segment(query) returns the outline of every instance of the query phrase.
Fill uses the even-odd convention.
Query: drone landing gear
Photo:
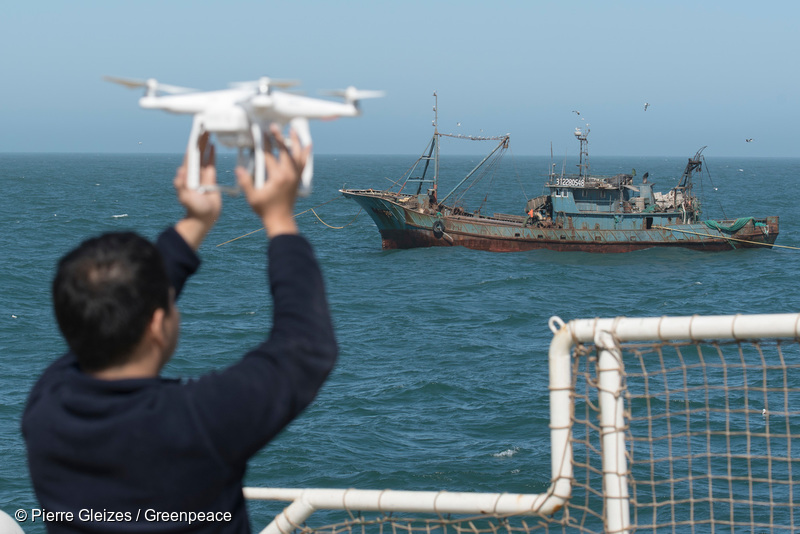
[[[238,150],[238,165],[245,167],[254,179],[254,186],[258,188],[262,187],[267,179],[264,154],[264,131],[259,123],[251,123],[250,128],[250,133],[252,140],[252,147],[239,145]],[[198,114],[193,122],[187,149],[187,181],[190,189],[202,189],[199,182],[201,156],[198,141],[201,134],[205,132],[202,119]],[[301,146],[309,146],[311,142],[310,128],[306,118],[296,118],[289,121],[290,128],[297,133]],[[309,155],[302,174],[298,194],[305,197],[310,194],[313,175],[313,156]]]

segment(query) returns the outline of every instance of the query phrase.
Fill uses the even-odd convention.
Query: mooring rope
[[[350,222],[343,226],[337,226],[339,227],[332,226],[323,221],[313,208],[310,209],[321,223],[329,228],[334,229],[342,229],[348,226],[354,222],[359,215],[363,209],[359,209],[359,210]]]
[[[335,200],[338,200],[344,197],[334,197],[329,200],[321,203],[313,207],[293,215],[293,219],[308,212],[313,212],[317,219],[326,226],[333,229],[342,229],[353,223],[361,212],[362,209],[359,210],[351,221],[344,226],[336,227],[330,225],[323,221],[314,209],[318,208]],[[216,245],[218,247],[248,236],[264,230],[264,226],[258,229]]]
[[[662,229],[671,231],[697,235],[701,236],[724,239],[726,240],[771,247],[776,247],[794,250],[800,250],[800,247],[780,245],[765,243],[718,235],[709,234],[677,229],[654,225],[652,228],[657,229]]]
[[[242,238],[250,235],[257,232],[264,230],[264,227],[261,227],[261,228],[240,236],[227,241],[216,245],[218,247],[229,243]]]

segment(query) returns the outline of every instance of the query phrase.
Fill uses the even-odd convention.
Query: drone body
[[[334,119],[340,117],[352,117],[360,115],[359,100],[384,96],[380,91],[359,91],[353,87],[330,93],[344,98],[344,103],[307,97],[273,90],[273,87],[289,87],[297,83],[276,81],[264,77],[256,82],[234,84],[231,89],[203,92],[161,84],[152,79],[143,81],[106,77],[107,81],[131,87],[146,87],[146,93],[139,101],[141,107],[148,109],[159,109],[180,114],[193,114],[194,118],[187,151],[187,170],[189,187],[199,189],[200,156],[197,142],[200,135],[206,132],[213,133],[222,145],[239,149],[240,159],[249,160],[244,164],[251,164],[256,187],[262,186],[266,178],[265,174],[263,144],[264,135],[268,133],[271,124],[277,124],[282,128],[288,125],[295,130],[302,145],[307,147],[311,142],[308,119]],[[310,194],[314,159],[310,157],[303,172],[299,194],[304,195]]]

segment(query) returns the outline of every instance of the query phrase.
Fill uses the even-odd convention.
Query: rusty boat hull
[[[779,217],[751,218],[735,231],[729,232],[710,227],[702,222],[682,223],[680,212],[652,214],[640,213],[598,215],[602,224],[592,221],[592,228],[580,219],[566,218],[562,226],[550,228],[532,225],[526,217],[500,214],[482,216],[469,214],[447,215],[415,205],[415,196],[376,190],[343,189],[341,193],[359,204],[370,216],[378,228],[384,249],[402,249],[439,246],[461,246],[471,249],[498,252],[512,252],[542,249],[558,251],[581,251],[599,253],[622,253],[658,247],[683,248],[706,251],[723,251],[744,248],[770,248],[777,238],[779,231]],[[720,226],[729,227],[735,220],[714,221]]]

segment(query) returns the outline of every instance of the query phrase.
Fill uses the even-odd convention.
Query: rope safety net
[[[544,532],[761,532],[786,533],[800,530],[800,375],[800,339],[753,337],[743,340],[625,342],[615,337],[620,379],[617,391],[604,390],[602,348],[575,339],[571,351],[571,413],[572,483],[571,498],[553,515],[507,515],[487,513],[481,510],[462,515],[403,512],[364,512],[356,509],[322,510],[302,524],[292,524],[295,533],[344,534],[389,533],[393,534],[462,533],[480,534]],[[614,481],[627,479],[627,487],[612,494],[625,496],[623,527],[610,527],[608,517],[617,500],[608,500],[610,474]],[[616,428],[610,428],[601,411],[601,397],[612,392],[623,411]],[[608,434],[618,432],[624,435],[623,461],[603,463],[604,447],[609,450]],[[611,473],[609,465],[616,465],[620,472]],[[606,457],[617,453],[606,450]]]
[[[624,420],[631,532],[795,532],[800,526],[800,458],[800,348],[797,340],[759,340],[747,341],[622,344]],[[568,503],[565,523],[581,530],[601,532],[603,519],[601,447],[598,402],[598,377],[596,346],[577,344],[573,353],[573,379],[575,386],[575,410],[573,430],[575,477],[572,500]]]

